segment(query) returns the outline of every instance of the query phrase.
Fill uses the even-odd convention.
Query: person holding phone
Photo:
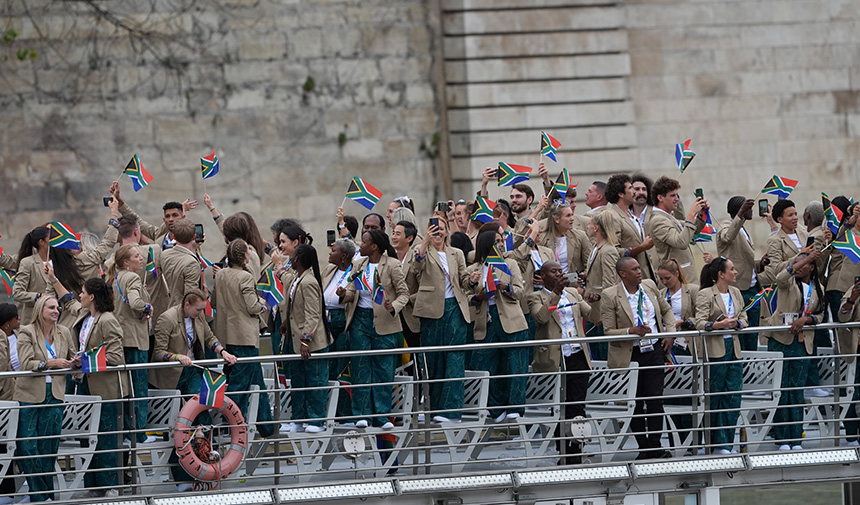
[[[752,220],[752,210],[755,202],[742,196],[734,196],[727,201],[727,211],[732,219],[722,221],[716,234],[716,243],[718,254],[731,260],[737,272],[736,277],[736,284],[744,299],[744,307],[748,304],[755,295],[760,292],[762,287],[759,278],[765,267],[770,263],[766,253],[760,260],[756,260],[756,248],[750,235],[744,227],[745,223]],[[746,333],[739,336],[742,350],[756,351],[758,347],[758,333]],[[762,304],[758,304],[746,312],[750,326],[758,326],[759,322]]]
[[[806,246],[808,235],[806,231],[798,228],[799,216],[793,200],[783,199],[774,204],[771,215],[780,227],[775,234],[770,235],[767,241],[767,254],[770,262],[761,275],[761,282],[765,285],[774,284],[780,272],[790,265],[798,254],[802,252],[810,252],[813,246]]]
[[[173,235],[175,239],[175,245],[161,254],[161,267],[163,276],[168,288],[169,300],[168,307],[180,304],[184,298],[185,290],[200,289],[208,296],[208,289],[203,281],[201,264],[197,254],[198,244],[195,240],[195,226],[189,219],[179,219],[173,225]]]
[[[159,227],[145,221],[121,198],[119,183],[115,181],[111,184],[110,189],[111,196],[116,199],[119,206],[119,211],[122,216],[132,216],[139,224],[142,235],[153,241],[164,250],[172,248],[176,243],[173,227],[176,221],[186,218],[186,212],[195,209],[199,203],[195,200],[187,199],[181,203],[173,201],[165,203],[163,207],[163,222]]]
[[[743,369],[741,361],[741,346],[737,335],[718,335],[701,336],[704,341],[697,344],[697,355],[710,362],[709,374],[710,412],[711,426],[717,428],[711,432],[712,454],[731,454],[741,399],[741,392],[743,384]],[[735,286],[737,272],[732,262],[724,257],[718,257],[702,268],[701,278],[701,289],[696,297],[695,322],[696,329],[705,331],[741,329],[748,325],[742,294]]]
[[[435,217],[430,219],[427,231],[411,262],[411,268],[417,281],[413,314],[420,320],[421,346],[445,346],[450,349],[443,353],[425,354],[429,380],[450,379],[449,381],[431,383],[429,387],[430,408],[438,413],[433,416],[433,422],[458,422],[462,416],[461,410],[464,400],[464,383],[465,355],[464,351],[455,351],[456,347],[466,343],[467,326],[471,319],[467,294],[469,281],[464,254],[460,250],[450,246],[448,239],[448,223],[444,218]]]
[[[70,250],[75,259],[79,271],[83,279],[102,277],[103,265],[111,254],[117,242],[119,225],[118,220],[119,214],[117,201],[111,197],[105,197],[110,200],[104,206],[109,207],[110,215],[106,231],[100,242],[95,235],[87,232],[81,233],[80,244],[81,248],[77,250]]]

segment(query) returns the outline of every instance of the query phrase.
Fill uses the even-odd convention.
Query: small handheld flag
[[[213,378],[212,372],[207,368],[203,373],[203,381],[201,381],[201,388],[198,400],[200,404],[218,409],[223,408],[227,384],[227,379],[225,375],[218,374]]]
[[[503,235],[505,240],[505,244],[504,244],[506,253],[514,250],[514,234],[509,230],[505,230]]]
[[[360,204],[371,211],[375,204],[380,200],[383,195],[383,193],[373,186],[358,177],[353,177],[346,194],[346,197]]]
[[[486,293],[490,294],[495,292],[497,288],[497,284],[498,280],[495,274],[493,267],[489,266],[487,270],[487,275],[484,280],[484,285]]]
[[[361,273],[354,278],[354,283],[356,291],[372,291],[373,289],[371,286],[369,281],[364,273]]]
[[[832,242],[833,247],[841,252],[850,260],[855,264],[860,263],[860,245],[858,245],[858,239],[852,230],[847,230],[843,233]]]
[[[67,249],[80,250],[80,235],[75,233],[70,226],[56,221],[54,221],[49,224],[49,247]]]
[[[0,269],[0,279],[4,284],[6,288],[7,295],[11,297],[12,295],[14,283],[16,275],[5,269]]]
[[[763,296],[764,301],[768,303],[767,304],[771,314],[777,313],[778,297],[777,299],[778,292],[775,284],[770,285],[771,290],[766,292]]]
[[[761,193],[777,195],[780,198],[784,199],[788,197],[798,183],[798,181],[784,178],[774,175],[765,185],[762,190]]]
[[[273,307],[284,301],[283,285],[278,277],[274,275],[271,268],[266,268],[256,286],[257,290],[259,290],[269,306]]]
[[[576,305],[578,304],[574,301],[573,303],[569,303],[560,305],[553,305],[548,307],[548,312],[552,312],[556,310]]]
[[[373,302],[382,306],[385,292],[383,286],[380,281],[378,271],[377,269],[374,273]]]
[[[215,154],[214,147],[211,155],[204,157],[200,158],[201,162],[202,176],[203,179],[207,179],[212,177],[218,174],[220,165],[219,160]]]
[[[530,173],[532,169],[530,167],[499,162],[497,172],[498,186],[511,186],[515,184],[528,182]]]
[[[198,252],[196,253],[201,266],[201,271],[205,271],[206,268],[214,266],[214,265],[211,261],[207,259]]]
[[[493,248],[491,252],[487,257],[485,261],[487,264],[495,267],[507,274],[513,276],[509,268],[504,259],[502,254],[499,249],[497,244],[493,243]]]
[[[709,211],[708,209],[703,211],[705,218],[705,224],[701,231],[695,234],[691,243],[702,242],[712,242],[715,232]]]
[[[828,195],[823,192],[821,193],[822,199],[822,203],[825,213],[825,217],[827,226],[835,236],[837,234],[843,218],[843,212],[837,207],[832,205]]]
[[[479,221],[485,224],[493,221],[493,210],[495,207],[495,203],[484,197],[478,196],[475,201],[475,207],[469,219]]]
[[[561,145],[559,141],[549,135],[545,132],[541,130],[541,154],[548,157],[550,159],[555,162],[557,162],[556,154],[558,149]]]
[[[148,250],[147,260],[146,267],[145,266],[146,271],[152,273],[153,279],[157,279],[158,275],[157,270],[157,265],[154,256],[153,249],[150,247]]]
[[[107,370],[106,343],[102,343],[99,347],[87,351],[82,355],[81,360],[82,373],[93,373]]]
[[[566,168],[563,168],[555,183],[553,185],[554,188],[559,194],[563,203],[565,203],[567,191],[571,188],[576,189],[577,184],[571,184],[570,181],[569,173]]]
[[[136,192],[149,184],[154,179],[145,169],[139,159],[138,155],[135,154],[126,167],[123,173],[129,176],[133,183],[134,191]]]
[[[691,138],[682,143],[676,144],[675,155],[678,167],[681,173],[683,173],[695,156],[695,153],[689,149]]]
[[[754,307],[759,304],[761,300],[765,298],[765,296],[768,292],[773,291],[773,288],[769,287],[764,288],[758,293],[751,298],[749,303],[741,311],[746,312]]]

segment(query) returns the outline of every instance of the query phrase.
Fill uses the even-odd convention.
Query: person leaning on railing
[[[742,388],[743,376],[740,341],[737,335],[704,335],[704,342],[696,346],[698,356],[705,357],[710,364],[709,370],[711,426],[716,428],[711,435],[712,454],[728,454],[732,452],[732,446],[741,400],[740,392]],[[739,289],[734,286],[738,274],[731,260],[718,256],[703,268],[700,276],[701,288],[696,297],[696,328],[707,332],[715,330],[741,329],[747,326],[747,316],[744,310],[743,297]]]
[[[19,468],[27,477],[31,503],[53,499],[53,474],[62,425],[66,375],[37,375],[17,377],[13,400],[20,402],[17,454],[23,458],[18,461]],[[76,346],[67,328],[57,324],[59,316],[59,306],[56,297],[48,295],[39,298],[33,307],[31,323],[18,330],[17,350],[21,371],[43,371],[47,369],[58,369],[69,368],[75,355]],[[26,408],[35,405],[56,405],[51,407]]]
[[[768,335],[768,351],[780,351],[786,358],[809,356],[812,351],[814,334],[813,330],[801,331],[805,325],[816,325],[825,309],[825,301],[815,267],[815,261],[820,255],[820,251],[806,252],[811,246],[792,260],[776,276],[778,295],[777,311],[771,316],[768,324],[775,326],[791,325],[789,330],[773,332]],[[779,407],[774,418],[775,425],[772,429],[774,440],[779,444],[779,450],[800,450],[803,428],[804,396],[802,388],[805,384],[809,359],[792,359],[783,361],[782,385],[785,389],[780,396]]]
[[[859,446],[858,433],[860,426],[856,406],[860,396],[860,367],[856,367],[855,377],[853,378],[854,392],[844,423],[847,442],[847,446]],[[856,303],[860,295],[860,283],[855,283],[851,290],[845,293],[838,314],[839,322],[860,322],[860,306]],[[860,328],[851,328],[850,331],[838,332],[839,342],[839,352],[843,355],[842,359],[849,363],[854,362],[856,358],[855,354],[860,353],[858,345],[858,335]]]
[[[674,257],[661,262],[657,269],[657,275],[664,287],[660,289],[661,296],[666,299],[672,308],[675,319],[675,329],[679,331],[692,330],[695,323],[693,321],[696,315],[696,298],[699,291],[699,285],[687,281],[678,261]],[[692,351],[689,347],[689,343],[685,337],[677,337],[674,342],[672,353],[690,356]]]

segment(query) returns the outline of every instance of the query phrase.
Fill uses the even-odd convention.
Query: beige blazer
[[[407,252],[401,264],[401,269],[405,279],[409,295],[409,303],[405,306],[401,312],[403,318],[412,333],[420,333],[420,322],[417,316],[414,315],[414,306],[419,287],[419,282],[416,273],[412,264],[417,248],[410,248]]]
[[[727,309],[716,285],[700,290],[696,298],[696,328],[701,331],[705,329],[706,322],[715,322],[721,316],[728,317]],[[697,342],[697,355],[703,358],[702,345],[700,339],[704,338],[704,346],[707,350],[708,359],[724,358],[725,354],[725,336],[721,334],[715,335],[706,335],[694,338]],[[739,289],[734,286],[729,286],[729,292],[736,316],[742,327],[748,327],[748,320],[747,313],[742,311],[744,307],[744,301]],[[734,347],[734,358],[741,359],[741,347],[738,335],[732,335]]]
[[[176,246],[161,253],[161,267],[165,282],[168,288],[169,296],[168,307],[182,304],[185,293],[191,289],[202,288],[202,273],[200,261],[193,252],[182,246]]]
[[[429,319],[441,319],[444,314],[446,279],[446,275],[437,251],[431,246],[427,249],[425,258],[419,261],[414,254],[412,259],[410,269],[414,272],[417,283],[417,290],[415,294],[413,314],[417,317]],[[448,273],[457,303],[464,318],[467,323],[471,321],[471,314],[466,293],[469,281],[464,256],[461,250],[446,245],[444,249],[447,259]]]
[[[153,225],[142,219],[126,202],[118,209],[122,216],[129,215],[134,217],[138,223],[142,235],[147,237],[154,242],[154,244],[161,248],[164,239],[168,232],[167,225],[162,222],[159,226]]]
[[[605,239],[598,248],[593,257],[589,253],[589,261],[586,267],[586,283],[585,294],[594,293],[601,297],[604,290],[618,283],[619,281],[616,270],[616,264],[620,256],[618,250],[607,241]],[[594,302],[590,302],[599,315],[600,312],[600,299]]]
[[[9,341],[4,332],[0,332],[0,372],[7,372],[12,371],[10,351]],[[13,401],[16,382],[14,378],[5,378],[0,380],[0,401]]]
[[[148,293],[143,287],[138,274],[127,270],[119,270],[113,284],[115,316],[119,321],[122,329],[122,346],[142,350],[149,350],[149,328],[148,321],[141,321],[141,317],[148,301]]]
[[[541,288],[541,290],[528,293],[526,297],[529,305],[529,312],[537,324],[535,340],[549,340],[562,338],[562,329],[558,310],[549,312],[549,307],[558,304],[561,296]],[[561,359],[561,345],[550,345],[536,347],[532,364],[533,370],[542,373],[559,371]],[[599,313],[593,315],[593,308],[583,300],[576,289],[568,287],[565,291],[568,298],[575,305],[571,307],[576,325],[577,336],[586,336],[583,318],[587,317],[594,322],[595,318],[599,320]],[[587,344],[581,344],[587,361],[591,368],[590,350]]]
[[[97,277],[101,278],[100,268],[111,254],[115,245],[117,244],[118,233],[118,229],[111,225],[108,225],[107,230],[101,241],[98,245],[95,250],[87,251],[82,250],[75,258],[75,262],[81,275],[84,280]]]
[[[815,242],[813,246],[815,250],[822,251],[824,247],[824,236],[825,228],[823,224],[818,226],[807,232],[809,237],[814,237]],[[825,280],[824,276],[828,258],[826,254],[822,254],[816,262],[817,271],[820,279]]]
[[[681,285],[682,299],[682,319],[694,319],[696,314],[696,298],[699,291],[699,285],[689,283]],[[668,299],[668,289],[664,287],[660,287],[660,296],[664,299],[672,306]]]
[[[601,300],[601,312],[605,335],[622,335],[627,334],[627,329],[635,326],[635,319],[626,295],[626,290],[623,283],[619,283],[604,290]],[[652,328],[652,332],[674,331],[674,315],[669,304],[660,294],[654,282],[645,278],[640,285],[655,309],[655,317],[658,328]],[[609,368],[625,368],[629,367],[634,341],[630,340],[609,342],[608,364]]]
[[[174,306],[165,311],[158,319],[155,326],[155,342],[152,357],[153,362],[167,361],[164,355],[171,354],[177,354],[188,355],[188,339],[186,331],[183,306]],[[195,339],[191,357],[196,360],[205,359],[205,349],[211,349],[219,342],[202,315],[193,321],[192,326],[194,331]],[[179,367],[153,369],[149,371],[149,381],[159,389],[176,389],[183,369]]]
[[[585,233],[576,229],[572,229],[566,233],[567,249],[567,265],[570,272],[580,272],[584,270],[587,264],[592,247]],[[556,238],[551,231],[542,235],[539,243],[553,251],[553,258],[555,261],[556,253]]]
[[[99,346],[103,343],[107,343],[106,348],[107,362],[109,366],[124,366],[123,339],[122,330],[119,322],[112,313],[107,312],[96,315],[84,346],[85,351],[91,350]],[[130,395],[130,387],[127,373],[109,371],[87,374],[88,383],[91,394],[101,396],[103,400],[124,398]],[[82,310],[72,328],[72,335],[79,335],[85,318],[89,315],[88,311]],[[75,342],[79,342],[79,337],[72,336]]]
[[[720,228],[716,233],[716,243],[718,254],[732,261],[737,271],[736,282],[738,289],[744,291],[750,288],[753,273],[758,267],[758,263],[755,259],[755,246],[751,239],[747,239],[741,231],[746,220],[737,215],[734,220],[725,220],[720,223]]]
[[[855,358],[852,354],[857,353],[858,347],[858,334],[860,334],[860,328],[851,328],[850,331],[841,331],[837,332],[837,338],[838,352],[841,354],[849,354],[841,359],[849,363],[853,362]],[[850,297],[851,292],[847,291],[843,296],[840,303],[840,309],[838,313],[839,322],[851,322],[860,321],[860,303],[855,304],[852,311],[848,313],[842,313],[841,308]]]
[[[32,323],[32,313],[35,303],[36,296],[40,294],[44,294],[49,292],[49,284],[44,273],[44,264],[38,254],[35,253],[30,256],[23,258],[20,263],[13,286],[13,291],[12,298],[16,302],[20,319],[23,324],[28,324]]]
[[[691,241],[694,235],[703,229],[705,223],[698,216],[695,224],[684,221],[683,225],[674,217],[659,209],[652,209],[646,228],[646,235],[652,237],[655,246],[649,251],[652,264],[656,268],[663,261],[673,258],[677,260],[685,277],[688,282],[698,283],[698,277],[690,247]]]
[[[215,334],[222,344],[230,345],[259,347],[260,332],[259,317],[265,314],[267,309],[260,301],[256,289],[256,280],[244,269],[232,266],[227,268],[222,268],[215,276],[215,281],[210,298],[211,305],[215,312],[213,328]],[[286,285],[285,290],[290,288]]]
[[[778,291],[777,298],[777,311],[762,325],[783,326],[783,313],[796,313],[800,310],[805,294],[801,292],[793,276],[784,268],[776,277],[776,282]],[[818,298],[816,288],[812,286],[810,301],[811,313],[821,322],[821,316],[826,308],[826,302]],[[802,335],[807,354],[812,355],[814,335],[814,326],[805,326]],[[790,345],[795,337],[789,331],[768,333],[767,337],[773,338],[784,345]]]
[[[333,339],[325,329],[324,320],[325,315],[322,291],[314,276],[313,271],[309,269],[304,271],[298,278],[298,282],[290,299],[290,288],[284,288],[287,290],[286,297],[288,301],[288,310],[292,341],[292,346],[294,354],[301,354],[301,339],[304,334],[312,335],[312,341],[307,344],[312,353],[326,348],[333,343]]]
[[[394,315],[390,313],[380,304],[373,303],[374,321],[375,332],[380,335],[388,335],[402,331],[399,314],[409,301],[409,294],[404,275],[396,258],[390,258],[387,253],[383,253],[378,264],[377,269],[380,281],[385,291],[385,298],[391,300],[394,310]],[[347,306],[347,319],[350,323],[358,303],[359,296],[352,281],[364,271],[369,261],[368,257],[362,257],[354,263],[353,272],[349,277],[350,281],[347,286],[343,301]]]
[[[643,243],[644,237],[640,235],[636,226],[632,221],[630,215],[616,204],[608,204],[604,212],[613,212],[619,223],[617,234],[618,242],[617,248],[620,256],[624,254],[626,249],[635,247]],[[634,257],[639,262],[643,279],[651,279],[656,281],[648,255],[646,251]]]
[[[785,270],[788,265],[792,263],[795,257],[799,254],[799,250],[796,245],[781,228],[778,231],[770,236],[767,241],[767,252],[770,262],[760,276],[760,281],[762,285],[769,285],[775,283],[777,277],[780,272]],[[804,246],[807,240],[807,234],[803,229],[797,228],[796,233],[801,245]]]
[[[30,324],[20,327],[17,333],[17,348],[20,367],[20,371],[38,371],[38,366],[41,361],[46,361],[51,358],[46,346],[44,338],[34,324]],[[23,376],[17,378],[13,397],[14,401],[39,404],[45,401],[46,381],[45,376]],[[55,324],[53,335],[57,358],[70,360],[74,358],[77,347],[67,328]],[[62,401],[65,393],[66,375],[53,375],[51,389],[53,397]]]
[[[498,280],[509,284],[513,290],[511,296],[500,290],[496,290],[495,298],[501,325],[504,332],[510,334],[525,330],[528,328],[520,302],[525,295],[522,278],[519,268],[514,260],[506,257],[505,262],[513,275],[509,275],[498,269],[494,269]],[[472,320],[474,324],[474,337],[476,341],[482,340],[486,337],[488,309],[488,300],[484,299],[481,303],[472,307]],[[483,264],[476,263],[471,265],[467,268],[467,274],[477,270],[482,272]],[[479,280],[477,286],[470,293],[483,292],[483,280]]]
[[[10,270],[14,270],[17,263],[17,254],[10,255],[6,254],[0,253],[0,268]]]
[[[523,278],[524,286],[524,295],[521,300],[521,308],[526,314],[529,310],[527,295],[535,290],[534,281],[534,277],[536,269],[531,253],[532,249],[523,242],[513,250],[504,254],[504,258],[511,258],[517,261]],[[538,252],[542,264],[548,261],[555,261],[555,257],[554,253],[550,248],[540,245],[534,246]]]
[[[153,257],[156,264],[156,276],[149,272],[144,268],[138,274],[147,292],[149,302],[153,307],[153,309],[151,321],[155,322],[162,313],[167,310],[169,301],[169,294],[162,270],[161,259],[162,250],[160,246],[151,244],[149,245],[136,245],[141,256],[145,263],[149,255],[150,249],[153,253]],[[109,268],[113,263],[113,256],[109,256],[105,261],[105,267]]]

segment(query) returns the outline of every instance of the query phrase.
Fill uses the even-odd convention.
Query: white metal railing
[[[565,441],[573,437],[583,441],[583,463],[572,468],[597,468],[630,463],[639,453],[631,426],[639,366],[614,371],[598,361],[591,372],[527,373],[528,389],[525,415],[508,422],[496,423],[486,414],[489,374],[468,371],[465,380],[467,394],[461,423],[433,423],[432,417],[450,410],[430,410],[426,405],[426,385],[447,379],[425,379],[426,374],[406,375],[403,368],[391,383],[394,429],[357,429],[347,424],[360,416],[336,415],[337,398],[349,395],[351,389],[374,386],[328,383],[329,399],[324,430],[318,433],[278,433],[281,423],[307,421],[288,417],[291,394],[300,389],[284,387],[273,373],[277,364],[300,358],[294,355],[239,358],[242,363],[267,363],[266,391],[250,390],[251,395],[267,394],[273,410],[276,436],[260,439],[256,408],[248,409],[249,449],[242,467],[220,483],[220,489],[268,492],[275,488],[300,489],[310,483],[320,484],[349,482],[359,479],[383,479],[392,474],[400,477],[480,475],[494,469],[522,470],[556,467]],[[176,496],[167,465],[177,409],[190,395],[179,395],[177,391],[153,391],[149,398],[114,400],[128,411],[134,401],[147,401],[155,418],[148,427],[99,434],[97,409],[108,402],[97,398],[67,397],[63,433],[55,437],[61,441],[53,472],[42,473],[54,479],[54,501],[91,501],[82,485],[84,472],[91,470],[96,435],[114,436],[131,441],[114,450],[122,463],[116,470],[123,495],[150,497]],[[854,389],[855,364],[845,364],[843,357],[857,357],[855,349],[824,351],[820,357],[787,358],[767,353],[744,353],[745,383],[733,447],[749,454],[770,454],[777,448],[766,436],[777,423],[773,417],[781,396],[792,390],[810,390],[816,386],[787,387],[774,380],[784,363],[805,358],[820,368],[828,382],[817,387],[833,388],[833,396],[808,398],[803,405],[804,449],[817,450],[845,445],[844,423],[859,420],[848,413]],[[715,394],[708,389],[709,363],[692,356],[666,366],[662,444],[674,458],[698,457],[716,447],[709,439],[716,428],[710,425],[710,400]],[[0,405],[0,436],[4,435],[6,450],[0,449],[0,472],[15,480],[15,497],[33,493],[24,483],[26,476],[13,464],[24,458],[13,449],[21,439],[15,425],[20,409],[45,406],[22,406],[9,402]],[[583,403],[588,418],[571,426],[564,417],[566,374],[585,373],[590,377],[589,394]],[[361,355],[418,354],[449,351],[445,346],[377,351],[335,352],[313,355],[312,359],[350,358]],[[570,342],[565,340],[459,345],[456,350],[554,345]],[[128,364],[109,370],[126,371],[182,365],[174,363]],[[739,331],[714,331],[707,335],[777,331],[786,327],[754,327]],[[156,431],[154,444],[138,444],[131,434]],[[586,343],[627,340],[630,336],[575,338]],[[652,335],[658,337],[698,337],[706,332],[688,331]],[[229,441],[220,428],[212,430],[216,447]],[[857,328],[860,323],[817,325],[818,329]],[[0,377],[34,375],[38,372],[5,372]],[[222,360],[203,360],[195,363],[216,368]],[[72,373],[68,370],[45,372],[54,375]]]

